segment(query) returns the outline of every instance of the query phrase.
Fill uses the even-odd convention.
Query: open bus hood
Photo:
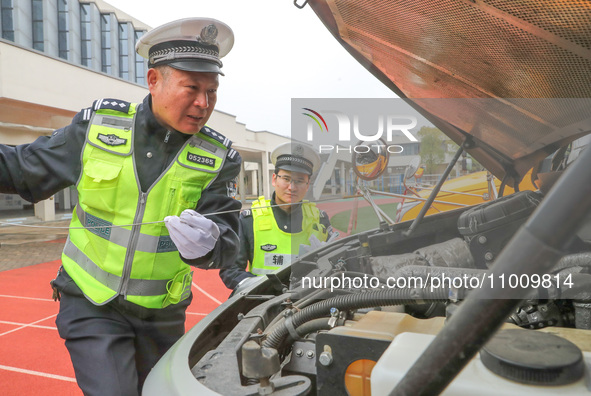
[[[309,4],[337,40],[364,66],[401,98],[406,98],[410,104],[458,144],[462,144],[473,157],[500,179],[506,178],[509,185],[522,178],[529,169],[558,148],[591,131],[591,3],[584,1],[530,0],[525,1],[493,0],[310,0]]]

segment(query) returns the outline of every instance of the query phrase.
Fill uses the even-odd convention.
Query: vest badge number
[[[272,251],[276,249],[277,249],[277,245],[269,244],[264,244],[266,245],[261,245],[261,249],[265,251]]]
[[[120,138],[119,136],[112,134],[106,135],[99,133],[97,137],[100,141],[108,145],[113,146],[123,145],[127,143],[127,139]]]
[[[187,153],[187,160],[191,162],[210,167],[215,167],[215,163],[217,161],[213,158],[198,155],[191,153]]]

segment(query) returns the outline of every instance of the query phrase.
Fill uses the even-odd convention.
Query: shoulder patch
[[[201,129],[200,133],[201,133],[209,137],[214,139],[223,145],[227,148],[230,148],[232,144],[231,140],[226,137],[220,133],[214,130],[207,126],[206,126]]]
[[[100,110],[114,110],[122,112],[126,114],[129,112],[130,102],[114,99],[101,99],[94,102],[92,107],[95,111]]]
[[[227,157],[231,159],[232,160],[236,160],[237,157],[239,157],[239,153],[235,150],[234,149],[230,149],[228,152],[228,153]]]
[[[82,120],[85,121],[90,121],[90,120],[92,116],[92,108],[88,107],[90,108],[83,109],[81,112],[82,114]]]
[[[241,213],[242,216],[244,217],[248,217],[252,216],[252,213],[250,209],[246,209],[248,210],[243,210]]]
[[[74,124],[84,123],[88,123],[92,117],[93,111],[93,110],[90,106],[89,108],[85,108],[81,110],[73,117],[72,122]]]

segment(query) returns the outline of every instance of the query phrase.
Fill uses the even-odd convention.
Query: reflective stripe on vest
[[[159,308],[182,301],[190,295],[192,274],[189,266],[182,261],[161,220],[167,215],[179,215],[184,209],[195,209],[204,189],[213,183],[223,166],[228,148],[209,136],[199,133],[190,137],[167,168],[145,193],[141,192],[133,160],[134,123],[135,105],[131,103],[128,114],[112,110],[97,110],[90,121],[82,156],[82,172],[77,185],[79,200],[72,217],[70,234],[62,256],[64,268],[88,298],[96,305],[105,304],[119,295],[136,304],[149,308]]]
[[[103,270],[80,250],[68,239],[65,245],[63,253],[78,264],[81,268],[95,279],[112,290],[117,290],[121,282],[121,277],[107,272]],[[155,296],[162,295],[167,293],[167,284],[170,280],[157,280],[135,279],[129,279],[128,288],[129,293],[134,295]]]
[[[259,276],[273,273],[277,271],[277,269],[269,269],[259,268],[253,267],[251,272],[256,275]]]
[[[126,247],[129,243],[131,236],[131,231],[127,229],[115,226],[111,223],[89,214],[84,211],[78,204],[75,209],[79,220],[87,230],[102,238],[107,240],[120,246]],[[158,237],[141,233],[140,232],[136,247],[136,250],[151,253],[157,253],[178,251],[169,235],[163,235]]]
[[[298,233],[286,233],[278,227],[269,201],[260,196],[257,201],[253,202],[251,210],[253,218],[253,228],[254,238],[253,261],[251,265],[251,272],[256,275],[261,275],[273,272],[291,264],[296,259],[301,244],[310,245],[309,239],[311,235],[316,235],[321,242],[327,239],[326,231],[319,221],[320,212],[313,203],[303,202],[301,206],[302,212],[302,231]]]

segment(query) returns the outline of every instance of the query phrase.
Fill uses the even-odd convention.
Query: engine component
[[[540,304],[533,302],[519,307],[515,313],[510,316],[511,321],[521,327],[526,327],[531,329],[542,328],[548,326],[571,326],[575,321],[571,306],[566,306],[566,301],[560,301],[552,301],[544,304]]]
[[[254,340],[251,340],[244,343],[242,347],[242,373],[247,378],[260,379],[267,378],[279,371],[280,365],[279,357],[277,351],[273,349],[262,347]]]
[[[317,396],[342,395],[361,396],[370,394],[369,383],[371,372],[375,364],[397,334],[408,331],[426,332],[435,335],[443,325],[444,319],[440,317],[427,320],[416,319],[401,313],[378,311],[371,311],[361,316],[358,321],[349,321],[343,326],[336,327],[328,332],[320,332],[316,338],[317,374]]]
[[[575,310],[575,314],[576,328],[581,329],[591,329],[591,304],[587,301],[582,302],[574,301],[573,304]]]
[[[484,346],[480,353],[481,362],[491,371],[504,378],[526,384],[541,386],[549,385],[554,386],[570,384],[577,381],[583,377],[585,367],[581,350],[574,344],[564,338],[551,334],[532,331],[527,332],[519,330],[507,329],[499,332]]]
[[[542,199],[542,193],[530,191],[523,191],[467,210],[461,214],[458,220],[458,229],[468,243],[477,268],[489,268],[500,252],[518,229],[534,210]]]
[[[304,308],[291,316],[284,322],[280,324],[269,333],[267,337],[263,342],[262,347],[279,348],[290,332],[290,328],[299,326],[313,319],[325,316],[334,308],[341,310],[349,310],[382,306],[403,305],[416,303],[419,301],[446,302],[449,294],[449,290],[444,288],[432,290],[426,288],[424,289],[387,289],[357,294],[351,294],[329,298]]]
[[[408,266],[419,266],[465,268],[474,268],[474,261],[469,248],[466,242],[460,238],[454,238],[441,243],[435,244],[419,249],[412,253],[370,257],[370,265],[373,274],[380,277],[386,278],[395,274],[401,269]]]
[[[311,381],[312,385],[315,389],[316,383],[316,348],[313,340],[308,340],[304,341],[298,341],[294,342],[289,362],[282,368],[282,376],[297,375],[302,375],[308,377]]]

